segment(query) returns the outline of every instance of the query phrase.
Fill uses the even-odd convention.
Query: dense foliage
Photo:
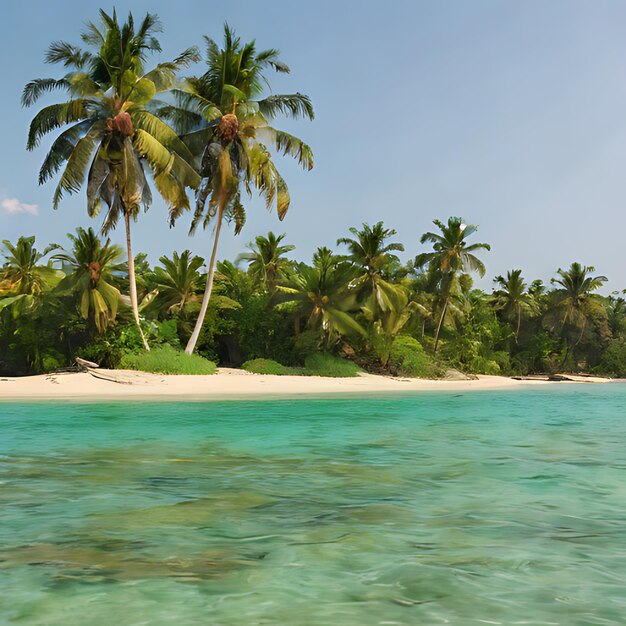
[[[57,241],[44,248],[31,236],[3,242],[0,251],[0,374],[35,374],[71,366],[78,355],[108,367],[127,367],[174,373],[212,371],[211,361],[259,372],[349,376],[363,370],[403,376],[436,377],[453,367],[469,373],[520,374],[569,370],[626,376],[626,302],[622,294],[598,295],[607,278],[577,262],[556,271],[550,286],[524,277],[520,268],[495,277],[492,293],[474,288],[472,274],[485,275],[489,245],[473,240],[477,227],[458,217],[434,221],[435,231],[423,234],[414,250],[398,241],[398,233],[381,222],[354,227],[333,245],[319,246],[309,264],[288,257],[295,250],[283,234],[259,235],[234,262],[216,259],[221,224],[231,221],[237,234],[245,224],[244,196],[257,192],[282,220],[291,202],[286,183],[276,167],[275,156],[288,155],[308,170],[314,165],[310,147],[298,138],[273,127],[277,115],[314,119],[311,99],[301,94],[268,94],[267,71],[290,72],[275,49],[258,51],[254,42],[244,43],[226,25],[222,47],[207,36],[204,73],[182,79],[179,72],[201,58],[195,47],[148,71],[143,67],[150,54],[161,50],[154,33],[161,29],[156,16],[148,15],[139,23],[101,12],[101,25],[88,24],[82,39],[85,49],[61,41],[51,44],[45,61],[64,65],[64,77],[32,80],[24,88],[23,105],[30,106],[50,92],[62,90],[68,99],[42,108],[32,120],[26,148],[35,150],[46,133],[58,132],[40,169],[40,184],[60,174],[52,204],[56,206],[65,194],[86,190],[86,211],[94,218],[106,207],[100,230],[78,228],[64,249]],[[161,256],[155,266],[132,252],[130,224],[151,201],[150,182],[169,204],[171,226],[190,205],[189,193],[196,195],[192,226],[215,227],[208,261],[186,250]],[[120,219],[125,223],[126,252],[105,237]],[[403,264],[396,253],[408,251],[414,258]],[[180,357],[183,346],[201,360]]]
[[[510,374],[583,370],[615,376],[626,376],[626,304],[623,295],[600,296],[597,292],[606,279],[593,269],[574,262],[566,269],[558,269],[550,285],[525,280],[519,269],[495,278],[492,293],[474,288],[470,274],[461,271],[442,281],[439,263],[419,263],[422,253],[404,266],[391,251],[380,253],[369,268],[361,259],[320,247],[309,264],[288,259],[292,246],[273,246],[280,238],[271,233],[257,238],[237,264],[228,261],[218,262],[214,288],[197,346],[203,358],[260,373],[341,375],[345,366],[375,372],[414,377],[438,377],[450,366],[469,373]],[[127,367],[166,372],[194,370],[160,368],[147,362],[127,295],[128,267],[118,262],[122,251],[90,230],[77,229],[67,253],[55,244],[41,250],[32,236],[3,244],[4,262],[0,269],[0,370],[4,375],[43,372],[71,365],[77,355],[111,367]],[[185,251],[162,256],[153,268],[140,255],[135,262],[141,269],[139,292],[142,330],[153,349],[154,363],[161,363],[187,343],[201,298],[204,275],[203,259]],[[358,232],[365,237],[375,229],[365,226]]]

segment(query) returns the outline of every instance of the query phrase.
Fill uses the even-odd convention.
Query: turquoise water
[[[626,619],[626,384],[539,388],[500,392],[426,393],[394,397],[203,403],[62,404],[0,404],[0,623],[62,625],[356,625],[430,624],[623,625]]]

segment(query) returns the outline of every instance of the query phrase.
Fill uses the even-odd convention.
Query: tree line
[[[473,276],[486,273],[482,257],[490,250],[488,244],[471,241],[477,228],[454,216],[443,222],[435,219],[437,229],[420,237],[425,249],[403,264],[395,253],[406,251],[394,232],[381,222],[352,229],[332,247],[318,247],[309,264],[288,258],[293,249],[284,234],[259,236],[233,261],[216,262],[214,286],[196,346],[200,356],[231,367],[256,358],[271,359],[285,365],[301,365],[309,355],[324,351],[351,360],[368,371],[413,376],[439,376],[450,366],[469,373],[512,374],[566,371],[586,371],[619,376],[626,376],[626,302],[622,294],[603,296],[596,292],[608,279],[576,261],[566,269],[558,269],[550,284],[526,280],[518,268],[496,277],[491,293],[473,287]],[[137,328],[130,300],[130,274],[123,249],[89,229],[78,228],[64,248],[57,244],[38,250],[34,237],[22,237],[15,243],[3,242],[4,263],[0,275],[0,370],[6,374],[42,372],[70,365],[77,355],[116,368],[126,354],[144,351],[143,342],[182,349],[192,335],[203,300],[208,269],[204,259],[187,250],[162,256],[153,268],[142,253],[136,256],[138,314],[142,331]]]

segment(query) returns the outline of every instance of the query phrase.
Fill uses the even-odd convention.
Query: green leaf
[[[145,105],[153,99],[156,93],[156,85],[149,79],[144,77],[135,83],[127,99],[135,105]]]
[[[88,319],[90,307],[90,289],[83,292],[81,299],[80,312],[83,319]]]
[[[131,109],[130,111],[135,129],[141,129],[150,135],[169,151],[174,152],[178,154],[189,163],[193,163],[193,156],[186,145],[178,136],[170,126],[148,111]]]

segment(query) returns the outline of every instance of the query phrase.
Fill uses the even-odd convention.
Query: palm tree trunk
[[[447,310],[449,299],[450,298],[446,297],[444,305],[440,319],[436,331],[434,349],[434,353],[436,353],[438,346],[440,333]]]
[[[134,258],[132,252],[130,226],[130,214],[128,211],[124,211],[124,216],[126,236],[128,266],[129,278],[129,288],[132,312],[144,346],[147,351],[151,351],[140,324],[135,271]]]
[[[194,329],[185,349],[186,353],[191,355],[194,351],[204,322],[212,290],[214,280],[216,259],[219,237],[222,225],[224,205],[224,199],[222,198],[218,209],[216,229],[214,238],[214,242],[207,275],[205,290],[200,311]]]
[[[517,312],[518,313],[517,318],[517,325],[515,335],[515,339],[517,345],[518,342],[519,335],[521,324],[521,306],[518,305]]]

